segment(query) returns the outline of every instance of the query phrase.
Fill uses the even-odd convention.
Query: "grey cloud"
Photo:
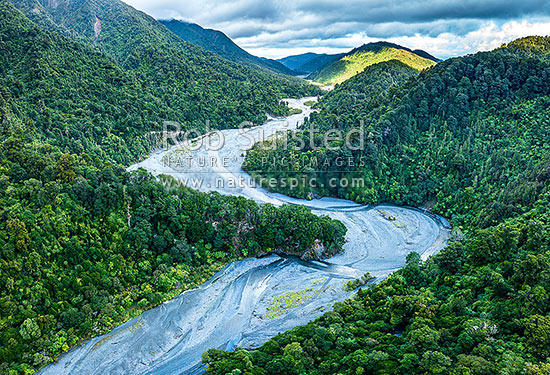
[[[406,1],[384,0],[186,0],[124,0],[156,17],[182,19],[222,31],[248,49],[320,47],[347,49],[357,42],[353,35],[361,35],[369,39],[394,39],[415,37],[436,38],[447,34],[463,37],[490,24],[500,26],[507,22],[538,19],[550,21],[550,0],[412,0]]]
[[[300,44],[304,41],[319,39],[325,40],[325,42],[329,47],[329,40],[341,38],[354,33],[362,33],[370,37],[383,39],[408,35],[422,34],[431,37],[436,37],[443,33],[449,33],[459,35],[464,35],[472,31],[479,29],[485,22],[477,20],[465,20],[463,21],[437,21],[425,23],[411,24],[394,22],[390,23],[372,24],[364,24],[356,22],[330,24],[321,27],[316,25],[308,25],[307,27],[290,29],[284,27],[279,30],[274,30],[268,31],[265,26],[255,24],[243,25],[243,28],[230,34],[235,38],[245,39],[252,38],[260,43],[267,43],[272,46],[279,43],[286,44]]]
[[[268,21],[274,22],[281,18],[282,14],[280,7],[276,1],[239,0],[241,1],[226,2],[220,1],[218,5],[213,7],[210,17],[211,21],[217,22],[230,20],[234,22],[241,20],[256,20],[265,22]]]
[[[323,0],[305,0],[298,3],[297,9],[305,11],[314,10],[325,14],[332,19],[377,23],[382,22],[424,22],[436,20],[463,19],[507,19],[529,15],[548,14],[550,10],[550,0],[487,0],[483,1],[477,0],[441,0],[427,1],[423,0],[401,1],[386,1],[376,0],[339,2]]]
[[[421,34],[432,37],[436,37],[441,34],[448,33],[459,35],[464,35],[472,31],[479,29],[485,22],[480,20],[475,20],[470,19],[461,21],[453,20],[449,21],[447,20],[419,23],[409,24],[400,22],[396,22],[373,24],[366,24],[364,29],[367,34],[372,37],[383,38],[397,37],[397,36]]]

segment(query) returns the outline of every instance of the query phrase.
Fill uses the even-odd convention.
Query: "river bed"
[[[194,144],[176,146],[157,152],[142,162],[131,166],[129,170],[143,168],[155,175],[166,174],[198,190],[245,196],[260,203],[283,204],[299,204],[309,207],[315,214],[326,215],[339,220],[348,228],[344,252],[322,262],[306,262],[296,258],[285,258],[274,255],[258,259],[251,258],[231,263],[200,287],[183,293],[177,297],[121,325],[108,334],[93,339],[61,356],[58,361],[42,370],[40,374],[54,375],[71,374],[133,374],[175,375],[200,373],[204,371],[200,361],[202,353],[211,348],[232,349],[236,346],[251,348],[257,347],[275,335],[298,325],[304,324],[330,310],[333,303],[350,297],[353,293],[345,290],[346,282],[369,272],[379,281],[404,265],[407,254],[414,251],[426,259],[444,247],[450,235],[448,222],[444,219],[415,209],[385,205],[370,207],[344,200],[331,198],[301,200],[270,192],[256,186],[242,169],[246,150],[254,141],[273,135],[277,130],[296,129],[312,111],[304,103],[315,98],[287,100],[290,107],[302,109],[302,113],[282,118],[271,118],[264,124],[241,131],[237,129],[223,130],[224,146],[217,150],[207,150],[206,145],[196,150],[190,150]],[[205,137],[213,144],[220,138],[220,134],[213,133]],[[215,161],[190,164],[181,162],[188,159]]]

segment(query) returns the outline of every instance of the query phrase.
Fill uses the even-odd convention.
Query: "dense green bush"
[[[203,132],[208,126],[219,129],[237,127],[243,120],[261,124],[266,118],[266,113],[277,115],[289,114],[289,109],[279,101],[284,97],[294,97],[318,93],[319,89],[303,80],[274,73],[268,73],[236,64],[178,38],[157,21],[119,1],[92,1],[60,3],[58,7],[43,6],[35,0],[14,0],[14,4],[23,10],[36,24],[21,14],[8,0],[1,0],[0,5],[0,86],[9,92],[21,115],[37,129],[36,133],[64,151],[74,153],[86,152],[93,158],[108,159],[127,164],[149,154],[160,142],[153,132],[163,131],[163,121],[179,122],[183,130],[192,128]],[[95,15],[102,19],[102,30],[98,38],[93,35]],[[50,32],[39,26],[49,26]],[[49,24],[57,22],[55,29]]]
[[[260,205],[244,198],[201,193],[173,184],[167,189],[163,183],[164,177],[159,181],[143,170],[129,173],[121,166],[94,160],[86,154],[69,154],[50,144],[35,140],[3,101],[1,107],[0,167],[0,283],[5,286],[0,292],[0,372],[31,373],[82,340],[101,333],[186,289],[199,285],[224,265],[234,260],[274,252],[313,257],[317,248],[324,249],[319,256],[328,256],[341,250],[346,230],[342,224],[327,217],[318,217],[303,207]]]
[[[56,10],[67,13],[49,14],[51,2],[13,1],[34,20],[34,24],[6,0],[0,0],[0,283],[4,286],[0,292],[0,374],[31,374],[79,342],[106,331],[149,308],[205,281],[228,262],[273,251],[301,256],[327,256],[341,250],[346,229],[340,223],[295,206],[261,206],[243,198],[200,193],[167,182],[169,176],[157,180],[143,171],[127,173],[124,166],[149,153],[157,140],[152,134],[162,129],[162,121],[171,120],[203,130],[207,119],[217,128],[236,126],[242,120],[261,122],[267,112],[277,114],[289,113],[278,99],[318,91],[306,82],[235,65],[188,43],[184,43],[151,18],[117,1],[64,2]],[[79,27],[86,31],[92,6],[105,20],[100,40],[91,40]],[[303,225],[285,225],[294,221]],[[63,23],[57,16],[67,16]]]
[[[331,127],[350,129],[363,119],[369,142],[362,154],[369,162],[355,172],[367,180],[367,189],[324,190],[320,192],[372,203],[383,201],[428,206],[452,219],[454,225],[464,229],[466,237],[452,243],[425,263],[414,253],[407,258],[407,266],[371,288],[359,290],[354,298],[335,304],[333,311],[306,325],[278,335],[256,350],[227,352],[212,349],[203,356],[212,374],[443,374],[520,374],[539,375],[549,373],[550,281],[550,96],[548,54],[550,38],[526,38],[494,51],[448,60],[397,87],[387,86],[385,93],[368,93],[369,82],[378,82],[368,69],[348,84],[343,84],[319,103],[320,114],[312,116],[311,123],[323,131]],[[248,168],[259,166],[257,158],[266,153],[257,147]],[[321,149],[323,156],[334,157],[334,153]],[[268,153],[281,157],[283,150],[279,149]],[[296,153],[297,160],[311,149]],[[314,177],[321,178],[330,171],[322,171]],[[258,168],[257,176],[269,174]],[[299,170],[289,172],[300,175],[307,172]]]

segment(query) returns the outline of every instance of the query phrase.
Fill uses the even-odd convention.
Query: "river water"
[[[202,139],[202,148],[195,142],[185,146],[179,145],[156,153],[141,163],[131,166],[129,170],[144,168],[154,175],[167,174],[200,191],[217,191],[223,194],[241,195],[261,203],[284,204],[300,204],[308,207],[316,214],[329,216],[343,222],[348,230],[343,252],[323,262],[307,262],[294,258],[284,258],[274,255],[259,259],[253,258],[231,263],[200,287],[183,293],[177,297],[121,325],[108,334],[95,338],[65,354],[55,363],[42,370],[40,374],[54,375],[71,374],[133,374],[175,375],[200,373],[204,371],[200,363],[202,353],[210,348],[233,349],[236,345],[248,348],[257,347],[275,335],[298,325],[302,325],[330,310],[333,303],[350,297],[353,293],[344,290],[346,282],[369,272],[379,280],[403,266],[408,253],[415,251],[425,259],[444,247],[449,237],[449,226],[445,219],[410,208],[383,205],[368,207],[341,199],[325,198],[308,201],[288,197],[258,188],[241,168],[247,148],[255,141],[269,136],[278,130],[297,128],[312,111],[304,102],[315,98],[304,98],[299,100],[287,100],[290,107],[302,109],[302,113],[283,118],[269,119],[265,124],[242,131],[235,129],[222,131],[223,136],[213,133]],[[206,140],[214,147],[222,137],[226,139],[219,150],[206,149]],[[396,220],[387,220],[391,214]]]

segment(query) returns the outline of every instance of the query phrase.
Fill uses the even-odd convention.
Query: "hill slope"
[[[43,20],[50,20],[74,38],[100,50],[113,59],[123,69],[128,72],[161,102],[174,111],[175,116],[171,118],[159,118],[159,124],[165,119],[200,128],[208,121],[214,127],[224,128],[236,126],[243,121],[263,122],[267,113],[282,114],[288,112],[278,101],[283,97],[317,92],[316,88],[301,80],[236,64],[202,48],[182,40],[154,19],[118,0],[71,0],[64,2],[55,2],[44,0],[13,0],[14,4],[46,28]]]
[[[342,54],[328,55],[322,55],[315,58],[305,63],[299,67],[300,71],[303,71],[307,73],[312,73],[321,69],[338,60],[346,54]]]
[[[114,160],[121,163],[136,159],[138,154],[147,152],[144,135],[149,131],[162,129],[161,121],[165,119],[178,118],[178,112],[169,107],[167,102],[158,99],[147,84],[139,80],[132,74],[119,67],[113,60],[100,52],[58,34],[44,31],[29,20],[8,2],[1,1],[2,13],[0,17],[0,49],[6,53],[0,54],[0,87],[16,106],[16,112],[24,122],[31,126],[34,135],[67,152],[81,152],[85,149],[92,157]]]
[[[158,128],[160,119],[177,117],[177,111],[153,93],[148,80],[126,70],[100,51],[66,37],[67,29],[59,34],[47,32],[28,19],[8,1],[0,0],[0,281],[4,287],[0,291],[0,374],[32,374],[80,342],[102,333],[187,289],[200,285],[227,263],[278,246],[271,239],[281,236],[294,254],[300,246],[313,247],[326,240],[318,233],[335,233],[325,239],[343,245],[345,229],[340,223],[318,217],[303,207],[291,206],[280,207],[262,206],[243,198],[200,193],[177,185],[168,176],[160,176],[160,180],[142,171],[129,173],[119,163],[135,159],[141,151],[149,151],[141,141],[149,132]],[[303,224],[299,228],[288,224],[288,217]]]
[[[354,101],[352,107],[339,105],[358,96],[357,88],[344,83],[319,104],[321,111],[310,120],[320,134],[330,129],[351,130],[363,121],[368,144],[359,151],[324,149],[315,151],[320,160],[353,155],[356,167],[344,172],[326,167],[294,173],[296,179],[317,177],[316,186],[321,186],[329,178],[363,177],[366,186],[334,189],[328,193],[367,203],[384,202],[430,207],[451,220],[455,229],[453,241],[436,256],[423,263],[418,256],[409,256],[407,266],[377,285],[368,286],[318,320],[280,335],[253,352],[239,350],[232,353],[211,350],[204,357],[211,374],[225,374],[237,369],[253,374],[271,375],[283,372],[306,374],[502,374],[545,374],[550,368],[547,331],[550,327],[550,150],[550,88],[546,83],[550,74],[548,56],[550,37],[519,40],[497,50],[447,60],[390,90],[382,97],[367,95]],[[314,153],[310,148],[293,156],[297,160]],[[281,160],[278,155],[266,155],[266,160]],[[268,166],[275,171],[281,166]]]
[[[235,62],[259,68],[269,69],[281,73],[291,75],[295,72],[279,62],[274,60],[261,58],[254,56],[247,52],[236,44],[222,32],[217,30],[203,28],[197,24],[176,20],[160,20],[158,21],[179,37],[184,40],[202,47],[217,54],[222,57]]]
[[[366,44],[351,51],[332,63],[328,64],[313,72],[309,77],[317,82],[332,85],[341,83],[362,71],[368,66],[381,62],[391,60],[398,60],[417,70],[421,70],[434,65],[437,61],[435,58],[431,59],[425,56],[432,56],[424,52],[416,52],[409,49],[392,43],[384,42],[371,43]]]
[[[379,101],[384,101],[390,89],[395,89],[406,82],[410,79],[417,76],[420,73],[415,69],[398,60],[389,60],[369,66],[362,72],[354,76],[340,84],[333,90],[324,95],[316,107],[328,113],[339,115],[346,112],[355,111],[366,102]]]

